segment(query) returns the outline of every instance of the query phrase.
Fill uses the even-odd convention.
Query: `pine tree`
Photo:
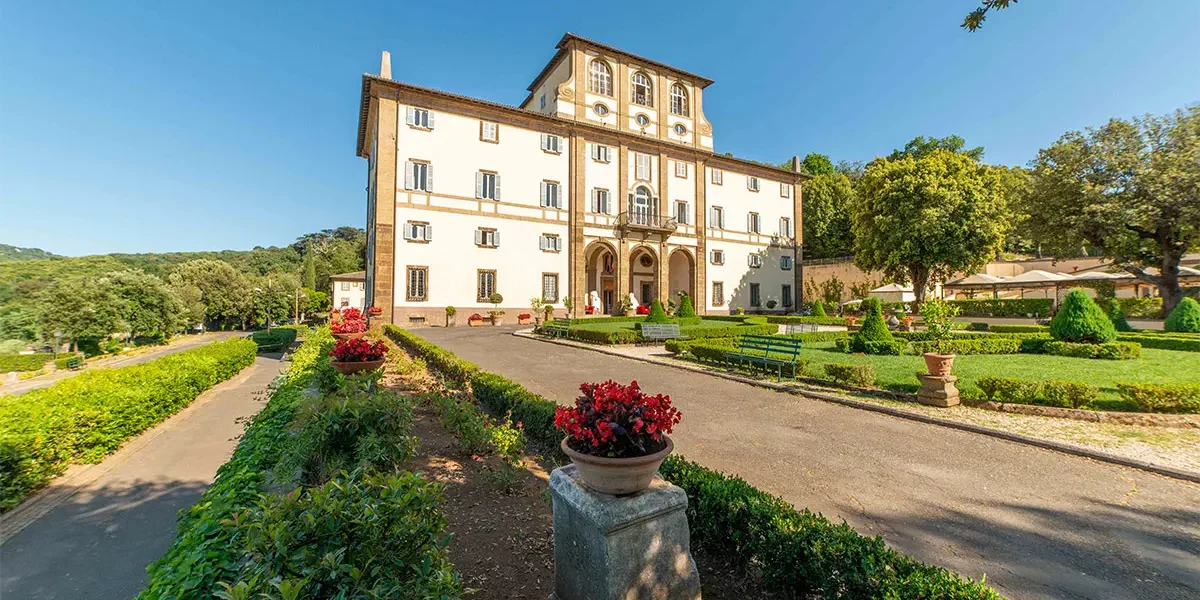
[[[670,320],[664,309],[660,300],[654,299],[652,302],[649,314],[645,322],[650,323],[669,323]]]
[[[680,304],[676,314],[677,317],[684,318],[695,317],[696,315],[693,304],[689,295],[685,292],[679,292],[680,298]]]
[[[1200,333],[1200,302],[1190,297],[1184,297],[1164,322],[1164,329],[1169,332]]]
[[[1083,289],[1076,288],[1069,291],[1058,311],[1053,318],[1050,325],[1051,335],[1057,340],[1069,342],[1098,344],[1113,341],[1116,337],[1116,330],[1113,324],[1100,308]]]
[[[313,257],[311,248],[308,248],[305,253],[304,274],[304,287],[310,289],[316,289],[316,277],[315,262]]]
[[[812,316],[825,317],[827,316],[824,306],[824,302],[819,299],[813,302],[813,308],[811,314]]]

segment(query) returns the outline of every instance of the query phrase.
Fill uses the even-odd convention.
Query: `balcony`
[[[668,216],[649,212],[623,212],[618,215],[617,228],[626,231],[637,231],[670,234],[676,230],[678,223],[675,219]]]

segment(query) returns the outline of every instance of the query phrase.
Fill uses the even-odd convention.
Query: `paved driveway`
[[[423,328],[414,332],[490,370],[517,380],[535,392],[564,403],[574,400],[580,381],[636,379],[646,391],[668,393],[685,416],[675,434],[676,452],[710,467],[741,476],[758,487],[834,519],[844,519],[865,535],[878,535],[902,551],[975,578],[982,576],[1011,598],[1119,598],[1200,599],[1200,486],[1138,471],[965,432],[785,394],[666,367],[509,335],[513,327],[477,328]]]

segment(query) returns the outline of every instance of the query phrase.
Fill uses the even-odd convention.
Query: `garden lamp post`
[[[54,341],[54,358],[57,359],[59,351],[61,344],[61,339],[64,332],[60,329],[56,329],[53,331]]]

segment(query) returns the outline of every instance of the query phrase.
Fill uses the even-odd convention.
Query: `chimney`
[[[801,170],[801,161],[800,156],[794,155],[791,162],[792,166],[792,170],[798,174]]]
[[[383,51],[382,54],[380,72],[380,77],[386,79],[392,79],[390,53],[387,51]]]

